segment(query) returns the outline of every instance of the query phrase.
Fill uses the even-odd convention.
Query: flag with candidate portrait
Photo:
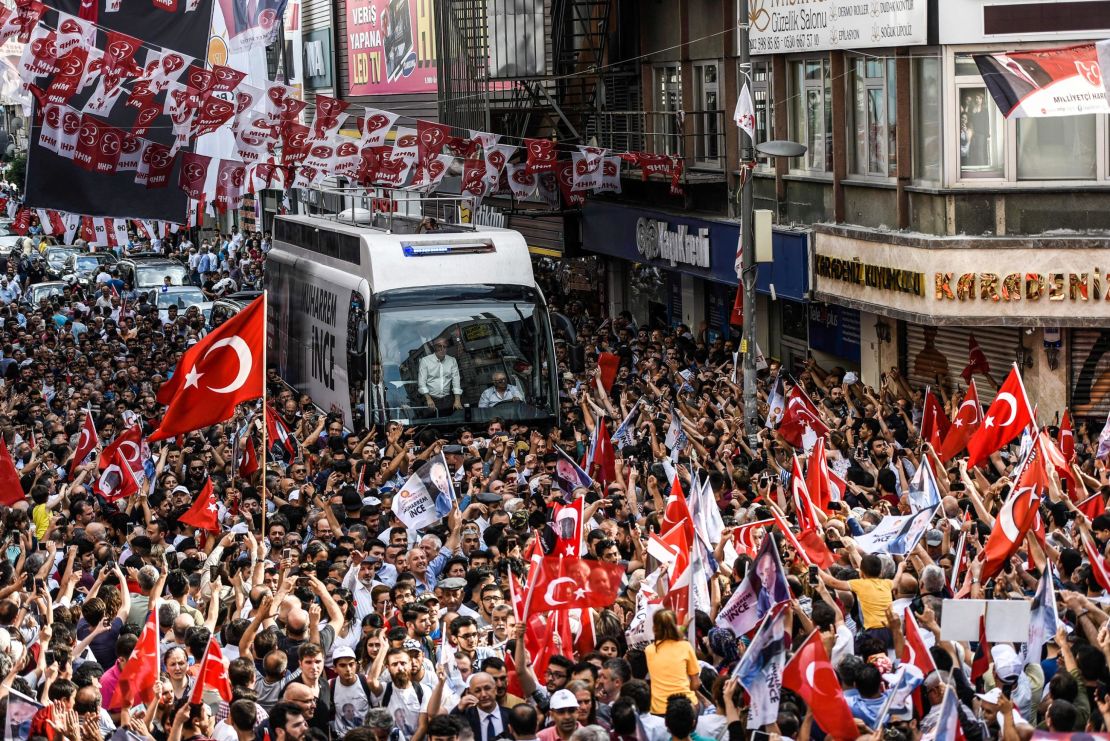
[[[753,728],[777,722],[782,684],[782,675],[786,657],[785,603],[776,606],[767,614],[736,668],[735,677],[748,693],[751,701],[748,727]]]
[[[393,497],[392,510],[405,526],[410,529],[419,529],[427,527],[437,522],[451,512],[454,505],[455,497],[449,467],[442,452],[426,463],[409,477]]]

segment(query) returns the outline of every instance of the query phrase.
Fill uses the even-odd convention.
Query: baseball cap
[[[356,655],[353,649],[348,646],[340,646],[333,649],[332,654],[333,662],[344,658],[355,659]]]
[[[557,710],[578,709],[578,702],[574,694],[565,689],[560,689],[551,696],[549,707],[552,711]]]
[[[994,666],[994,670],[999,679],[1005,682],[1017,681],[1021,672],[1022,664],[1015,651],[1011,646],[1004,644],[999,644],[991,647],[991,655]]]
[[[402,648],[407,651],[414,651],[422,654],[422,648],[420,642],[412,638],[406,638],[402,644]]]
[[[417,597],[416,600],[417,603],[423,604],[434,601],[438,603],[439,599],[434,593],[430,592],[425,592]]]
[[[937,546],[941,545],[943,538],[941,531],[937,529],[929,529],[925,535],[925,541],[928,546]]]

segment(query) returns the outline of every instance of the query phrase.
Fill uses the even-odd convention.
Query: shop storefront
[[[638,322],[662,326],[685,324],[694,331],[705,321],[711,338],[735,332],[728,325],[737,285],[735,262],[740,226],[736,221],[704,219],[590,199],[582,212],[583,251],[617,259],[610,260],[608,288],[610,313],[629,309]],[[757,310],[760,346],[766,354],[778,357],[781,342],[805,348],[805,302],[808,288],[808,232],[777,229],[772,235],[774,261],[759,265]],[[783,308],[789,303],[797,303],[796,307]]]
[[[851,227],[814,225],[813,300],[859,312],[860,365],[865,383],[878,384],[879,374],[896,367],[914,382],[943,385],[954,390],[965,385],[960,373],[967,364],[972,337],[987,358],[993,381],[1000,383],[1014,363],[1021,365],[1027,386],[1034,388],[1046,420],[1070,403],[1079,416],[1104,417],[1110,408],[1110,333],[1102,329],[1110,325],[1110,267],[1103,269],[1110,240],[1085,238],[951,238],[896,234]],[[983,398],[994,398],[992,380],[980,376],[976,381]]]

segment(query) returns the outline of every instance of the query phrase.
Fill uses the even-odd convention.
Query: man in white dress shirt
[[[479,408],[488,408],[503,402],[518,401],[524,401],[524,396],[521,390],[515,385],[509,385],[506,373],[502,371],[496,371],[493,375],[492,386],[483,391],[478,404]]]
[[[423,357],[420,361],[418,372],[418,392],[424,396],[427,407],[442,415],[449,415],[454,410],[462,410],[461,394],[462,392],[458,364],[455,358],[447,355],[447,339],[438,337],[433,343],[434,354]]]

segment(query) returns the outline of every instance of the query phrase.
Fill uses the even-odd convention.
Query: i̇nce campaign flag
[[[106,173],[90,172],[38,143],[41,129],[41,105],[36,101],[36,110],[29,133],[25,205],[99,217],[128,218],[184,222],[187,215],[186,195],[177,187],[179,163],[175,163],[166,187],[151,188],[135,183],[135,170]],[[135,53],[135,61],[142,66],[148,53],[158,53],[150,47],[161,47],[201,60],[205,59],[214,0],[193,0],[129,2],[123,10],[106,11],[112,0],[54,0],[44,16],[45,23],[55,24],[59,11],[84,18],[92,16],[98,25],[96,47],[105,49],[109,32],[116,32],[140,40],[144,46]],[[136,109],[125,105],[128,93],[124,92],[106,116],[95,116],[99,121],[123,131],[131,131],[137,115]],[[142,137],[168,147],[173,141],[173,128],[169,117],[159,113]],[[68,105],[79,112],[100,87],[94,83],[69,99]],[[37,78],[40,85],[48,84],[49,76]],[[161,103],[163,94],[155,99]]]

